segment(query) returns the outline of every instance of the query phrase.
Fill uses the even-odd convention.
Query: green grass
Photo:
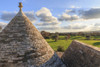
[[[91,45],[98,47],[100,47],[100,40],[78,40],[85,43]]]
[[[82,40],[87,39],[85,37],[81,36],[71,36],[71,38],[69,39],[73,40],[77,39],[78,40]]]
[[[59,39],[56,43],[54,40],[50,39],[46,39],[50,46],[56,51],[57,51],[58,46],[63,46],[64,48],[64,50],[66,50],[73,40],[78,40],[84,43],[98,47],[100,47],[100,40],[93,40],[96,39],[100,39],[100,36],[91,36],[91,40],[86,40],[86,37],[80,36],[71,36],[70,39],[66,40],[65,41],[65,36],[59,36]]]
[[[72,40],[67,40],[69,41],[63,40],[58,40],[56,43],[54,40],[50,39],[46,39],[50,46],[56,51],[57,51],[58,46],[63,46],[65,51],[67,47],[68,48],[69,45],[71,44]]]

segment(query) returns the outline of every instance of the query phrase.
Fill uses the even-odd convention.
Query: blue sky
[[[23,10],[25,13],[30,19],[33,23],[40,31],[43,30],[49,31],[52,32],[70,32],[87,31],[94,31],[94,29],[95,28],[96,28],[95,30],[97,30],[98,31],[100,27],[100,18],[99,20],[100,16],[99,17],[100,13],[100,0],[1,0],[0,3],[0,24],[1,26],[5,26],[7,22],[8,23],[12,18],[13,17],[14,17],[19,10],[18,5],[19,2],[22,2],[24,7],[23,6]],[[7,18],[8,17],[10,18]]]
[[[23,11],[32,11],[32,10],[36,11],[42,8],[42,7],[46,7],[54,11],[52,11],[55,15],[56,11],[58,13],[64,12],[63,11],[68,8],[70,9],[72,5],[73,6],[84,8],[99,7],[100,7],[100,3],[99,5],[100,1],[100,0],[1,0],[0,3],[0,11],[18,11],[19,10],[18,7],[17,8],[19,2],[23,2],[23,7],[24,5]]]

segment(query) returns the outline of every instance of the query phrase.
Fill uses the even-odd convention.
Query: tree
[[[54,41],[55,39],[55,42],[57,42],[59,38],[59,34],[57,33],[56,33],[51,37]]]
[[[68,40],[70,37],[69,33],[66,37],[65,35],[65,39]]]
[[[42,36],[46,39],[49,39],[51,35],[50,34],[50,33],[45,31],[41,31]]]

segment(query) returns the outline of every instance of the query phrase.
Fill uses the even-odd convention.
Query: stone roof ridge
[[[100,51],[100,48],[98,47],[97,47],[84,43],[77,40],[72,41],[75,42],[76,42],[88,47],[89,47],[97,51]]]
[[[76,40],[72,41],[72,42],[68,48],[64,53],[62,57],[61,57],[63,61],[67,66],[68,64],[68,67],[100,67],[100,53],[99,49],[97,49],[89,45]]]

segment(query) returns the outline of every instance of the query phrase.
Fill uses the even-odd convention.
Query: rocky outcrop
[[[78,41],[73,41],[69,47],[65,52],[63,56],[62,57],[63,62],[70,67],[100,67],[100,48],[95,47],[82,43]]]

